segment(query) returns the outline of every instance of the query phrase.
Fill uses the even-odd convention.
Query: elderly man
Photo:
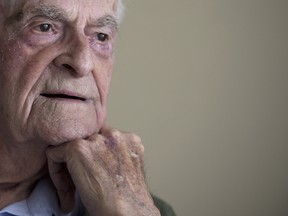
[[[0,0],[0,167],[0,215],[32,215],[47,216],[56,215],[139,216],[174,215],[173,210],[162,201],[150,195],[145,181],[143,169],[143,147],[139,137],[133,134],[121,132],[104,126],[107,94],[112,72],[114,57],[114,43],[121,12],[122,0]]]

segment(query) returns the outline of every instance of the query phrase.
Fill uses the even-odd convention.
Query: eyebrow
[[[103,28],[101,27],[109,26],[113,28],[118,29],[118,23],[115,18],[116,17],[114,17],[110,15],[104,15],[104,16],[97,18],[93,20],[92,21],[92,25],[93,25],[98,28]]]
[[[42,3],[25,12],[28,14],[29,18],[31,15],[47,17],[49,19],[64,22],[68,22],[69,18],[69,14],[65,11],[58,7],[51,5],[49,5]],[[89,25],[92,25],[98,28],[106,27],[107,26],[116,29],[118,29],[118,23],[116,19],[116,18],[111,15],[104,15],[98,18],[92,18]],[[22,14],[21,16],[26,16]]]
[[[47,17],[48,18],[52,20],[63,21],[64,21],[68,20],[68,16],[66,12],[60,8],[42,3],[30,9],[28,9],[28,14],[39,16]]]

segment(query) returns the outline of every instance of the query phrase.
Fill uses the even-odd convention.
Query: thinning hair
[[[12,14],[15,10],[15,9],[20,8],[25,3],[24,1],[14,0],[0,0],[0,7],[1,7],[5,8],[4,12],[6,16],[8,16]],[[120,23],[122,21],[124,14],[124,5],[123,0],[115,0],[117,1],[116,18],[118,23]]]
[[[117,0],[117,18],[119,23],[121,22],[124,16],[124,5],[123,0]]]

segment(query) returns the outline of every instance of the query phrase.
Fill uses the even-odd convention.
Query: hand
[[[143,166],[143,158],[144,148],[139,137],[130,133],[124,133],[114,129],[105,128],[101,130],[100,134],[96,134],[86,139],[81,139],[66,143],[56,147],[49,147],[46,152],[47,153],[49,172],[58,194],[62,210],[66,212],[71,211],[74,205],[74,199],[75,187],[83,203],[90,215],[107,216],[128,216],[157,216],[161,215],[155,206],[147,187],[145,180]]]

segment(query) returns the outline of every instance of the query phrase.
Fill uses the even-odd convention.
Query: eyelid
[[[50,30],[48,31],[46,33],[56,32],[60,31],[63,27],[60,22],[55,21],[47,19],[39,19],[41,18],[34,20],[32,21],[31,19],[30,25],[29,23],[30,28],[35,30],[35,29],[40,28],[40,25],[45,24],[49,24],[50,26]],[[36,30],[38,31],[41,32],[41,31],[40,30]],[[41,33],[44,33],[46,32],[44,32],[43,32]]]
[[[110,36],[111,36],[115,33],[113,32],[116,32],[112,27],[108,26],[99,27],[93,26],[86,26],[84,32],[85,30],[85,34],[87,35],[91,35],[95,34],[93,35],[100,33],[106,34]]]

